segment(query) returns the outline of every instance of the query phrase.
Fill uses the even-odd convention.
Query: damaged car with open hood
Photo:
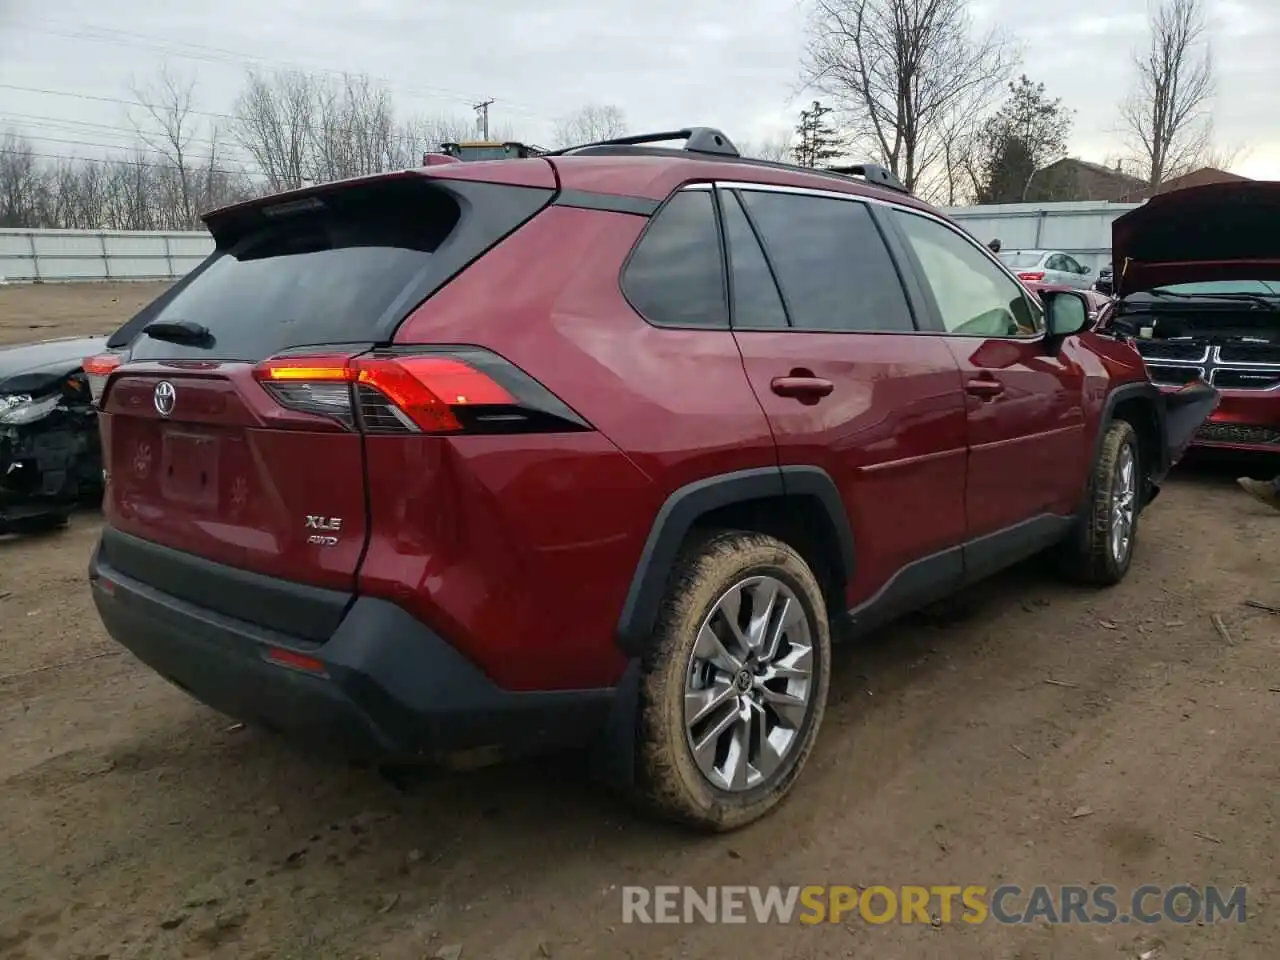
[[[1168,393],[1198,382],[1212,385],[1219,394],[1219,405],[1195,434],[1192,446],[1249,453],[1280,453],[1280,182],[1249,181],[1211,184],[1158,195],[1113,223],[1116,300],[1103,324],[1113,332],[1131,338],[1146,363],[1151,380]]]
[[[0,347],[0,533],[37,531],[61,526],[77,504],[101,496],[102,474],[99,436],[89,380],[83,368],[84,359],[105,349],[106,337],[73,337]]]

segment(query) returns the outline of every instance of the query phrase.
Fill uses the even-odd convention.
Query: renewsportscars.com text
[[[1126,924],[1246,922],[1246,888],[1199,887],[1183,884],[1168,886],[1146,884],[1123,895],[1115,886],[1032,886],[933,885],[877,886],[725,886],[701,888],[674,886],[626,886],[622,888],[622,919],[624,923],[710,923],[807,924],[863,922],[870,924],[1028,923],[1073,924]]]

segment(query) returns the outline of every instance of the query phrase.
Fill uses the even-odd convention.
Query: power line
[[[96,147],[104,149],[129,150],[163,158],[169,161],[167,165],[176,167],[176,163],[162,150],[143,144],[136,145],[112,144],[75,139],[70,139],[37,135],[24,135],[24,139],[71,145]]]
[[[25,86],[0,82],[0,89],[94,102],[111,103],[142,108],[164,112],[168,109],[165,105],[125,98]],[[190,108],[185,111],[187,114],[211,118],[238,124],[241,119],[234,115]],[[416,146],[425,138],[412,134],[393,134],[388,137],[391,141]],[[301,129],[313,135],[324,133],[313,125],[304,125]]]
[[[0,115],[0,123],[18,127],[31,127],[54,130],[58,132],[83,133],[80,127],[89,127],[90,133],[100,136],[129,137],[135,142],[166,138],[167,132],[123,127],[78,120],[36,115],[12,113]],[[243,150],[242,146],[232,138],[213,139],[192,134],[181,137],[185,150],[189,144],[205,145],[225,150]],[[20,135],[30,139],[48,139],[42,135],[19,131]],[[110,146],[131,147],[133,144],[113,144]],[[242,158],[247,163],[251,158]]]
[[[153,35],[86,24],[72,24],[47,18],[28,18],[36,23],[47,24],[64,28],[73,26],[79,29],[61,31],[37,26],[29,29],[65,38],[142,48],[209,62],[225,62],[243,63],[247,60],[270,66],[298,69],[312,73],[321,73],[336,77],[364,75],[389,87],[396,87],[430,98],[439,96],[446,100],[473,105],[477,99],[474,94],[436,86],[395,84],[387,78],[369,74],[364,71],[342,70],[294,61],[266,57],[237,50],[184,41],[174,41]],[[504,103],[516,106],[516,112],[537,120],[550,120],[530,106],[519,101],[504,99]]]
[[[117,165],[173,170],[175,166],[171,163],[155,162],[122,158],[86,157],[63,154],[46,153],[37,151],[17,150],[0,147],[0,155],[24,156],[39,159],[78,163],[82,162],[87,163]],[[208,172],[230,176],[255,176],[256,174],[243,170],[230,170],[215,168]]]

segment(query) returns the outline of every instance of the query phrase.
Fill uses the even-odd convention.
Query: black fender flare
[[[1140,399],[1149,401],[1157,432],[1156,441],[1156,462],[1148,465],[1147,474],[1151,487],[1147,499],[1153,499],[1170,466],[1170,457],[1166,442],[1165,411],[1164,396],[1156,385],[1148,381],[1121,384],[1111,390],[1106,396],[1092,445],[1091,455],[1087,465],[1086,478],[1090,477],[1100,454],[1102,444],[1109,426],[1115,418],[1115,410],[1121,403],[1131,400]]]
[[[666,589],[668,577],[690,528],[706,513],[732,504],[773,497],[814,497],[830,518],[839,548],[837,576],[845,583],[852,577],[855,557],[852,529],[839,492],[831,476],[819,466],[796,466],[754,468],[712,476],[687,484],[670,494],[657,512],[631,580],[616,630],[618,646],[630,657],[642,653],[653,630],[658,609]]]

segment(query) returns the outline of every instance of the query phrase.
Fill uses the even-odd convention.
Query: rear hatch
[[[177,563],[192,554],[236,569],[336,591],[352,591],[368,535],[363,426],[356,400],[368,407],[354,358],[390,341],[398,325],[419,303],[548,203],[553,190],[428,176],[416,171],[316,188],[220,211],[207,218],[217,249],[203,265],[112,337],[111,346],[128,345],[124,360],[101,389],[102,431],[108,480],[106,552],[114,535],[121,545],[109,559],[115,568],[189,600],[206,601],[219,593],[155,562],[153,544]],[[229,594],[214,609],[258,622],[270,622],[269,611],[239,610]],[[141,545],[152,551],[150,561],[127,568]]]

